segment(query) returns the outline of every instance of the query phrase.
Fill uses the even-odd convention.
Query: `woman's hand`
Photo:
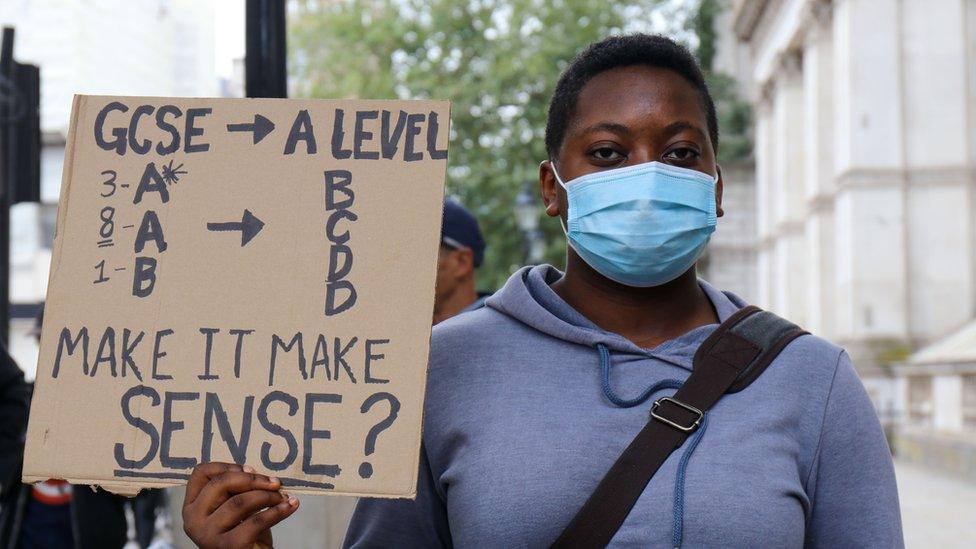
[[[185,532],[200,548],[209,549],[272,547],[271,527],[292,514],[299,507],[298,499],[280,492],[281,484],[278,479],[255,473],[251,467],[225,463],[213,462],[196,465],[189,479],[182,511]]]

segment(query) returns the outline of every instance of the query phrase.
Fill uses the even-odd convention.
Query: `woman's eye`
[[[605,162],[610,162],[622,159],[624,157],[614,149],[607,147],[602,147],[592,151],[590,154],[597,160]]]
[[[696,160],[700,155],[696,150],[685,147],[680,147],[669,151],[663,156],[669,160],[684,162]]]

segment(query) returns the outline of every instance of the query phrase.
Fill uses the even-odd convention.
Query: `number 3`
[[[106,170],[100,173],[104,176],[108,175],[110,178],[102,183],[105,186],[111,187],[110,188],[106,195],[104,192],[99,194],[102,197],[109,197],[113,196],[115,192],[117,187],[115,182],[117,177],[117,173],[113,170]]]

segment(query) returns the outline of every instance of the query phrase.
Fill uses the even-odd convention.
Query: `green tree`
[[[689,21],[688,28],[696,38],[698,44],[695,51],[706,77],[707,84],[715,102],[719,127],[721,131],[720,146],[718,153],[719,164],[727,165],[748,159],[752,153],[753,145],[751,135],[752,113],[750,104],[738,96],[736,84],[734,78],[715,69],[714,60],[717,50],[717,38],[716,20],[721,11],[728,9],[728,0],[700,0]]]
[[[293,96],[335,98],[423,98],[452,100],[452,121],[447,190],[475,212],[490,244],[485,264],[479,272],[479,286],[497,288],[524,259],[523,240],[517,226],[513,206],[517,195],[528,183],[535,193],[539,161],[546,159],[543,141],[548,100],[559,74],[572,57],[590,43],[616,33],[667,28],[680,32],[686,23],[680,1],[638,0],[623,4],[601,0],[294,0],[290,5],[289,49]],[[545,260],[560,266],[564,259],[564,240],[559,223],[545,218],[539,225],[548,243]]]

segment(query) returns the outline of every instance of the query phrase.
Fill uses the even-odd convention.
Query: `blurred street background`
[[[563,67],[582,47],[609,34],[639,31],[665,33],[686,43],[700,58],[718,107],[726,211],[699,270],[702,277],[847,348],[882,419],[895,457],[908,547],[976,547],[976,0],[579,0],[290,0],[286,1],[287,87],[289,97],[450,99],[453,103],[447,191],[477,214],[489,246],[478,280],[485,290],[495,289],[521,264],[564,261],[565,241],[559,223],[541,215],[536,189],[548,98]],[[31,380],[38,360],[33,320],[45,297],[72,94],[245,97],[247,24],[246,0],[1,0],[0,26],[14,28],[13,60],[39,67],[40,81],[38,195],[10,207],[8,349]],[[305,496],[298,516],[274,534],[280,547],[338,547],[354,500]],[[188,546],[179,526],[180,490],[171,491],[172,513],[158,517],[157,547]],[[8,75],[0,74],[0,124],[10,123],[27,95]]]

